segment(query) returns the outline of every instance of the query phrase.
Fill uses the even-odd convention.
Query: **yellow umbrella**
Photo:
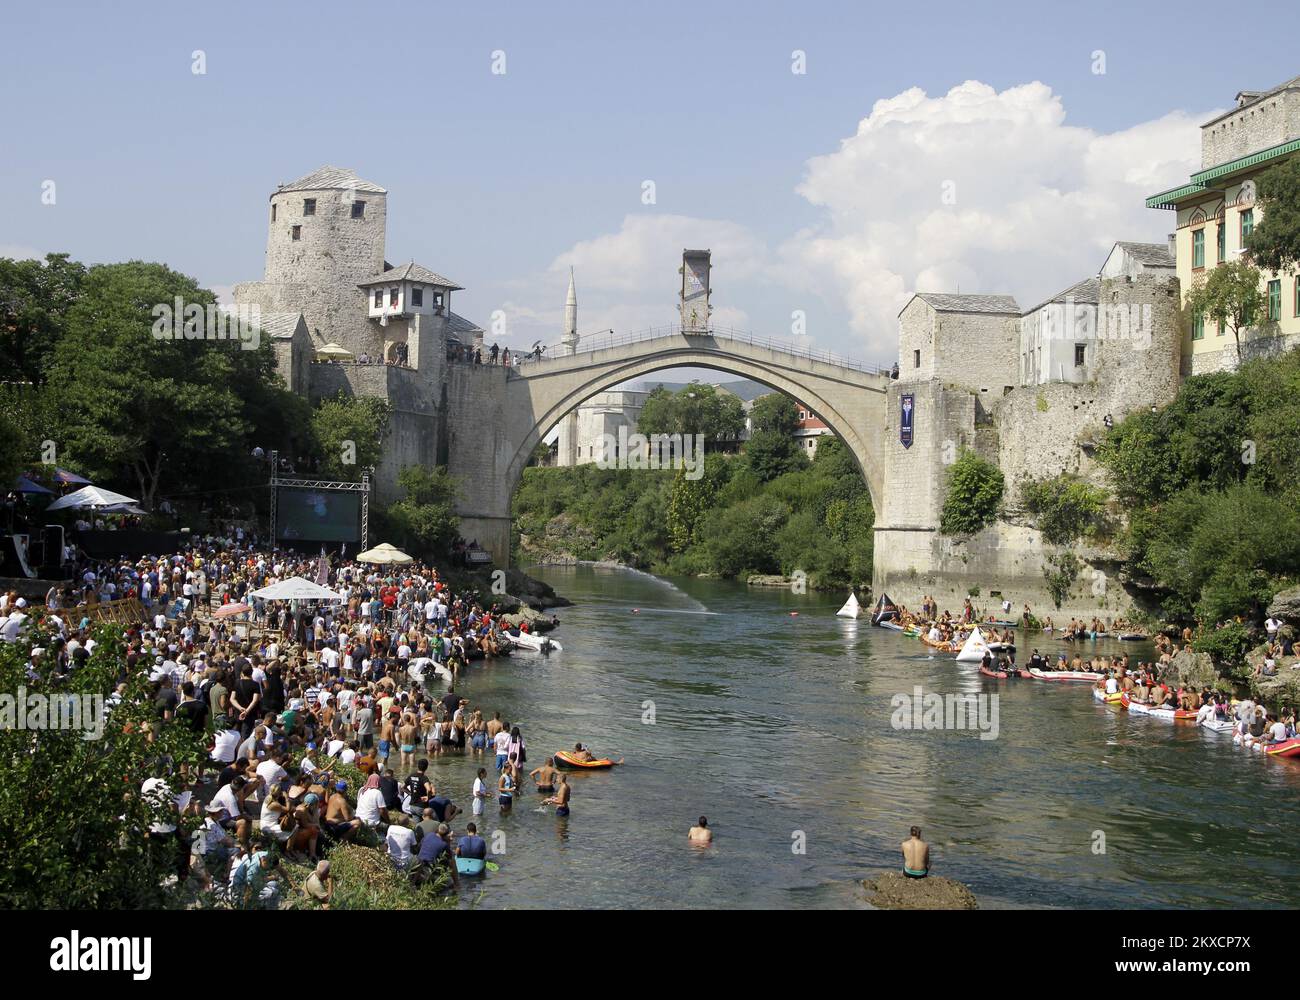
[[[330,343],[317,350],[316,355],[317,359],[350,359],[355,357],[354,354],[342,346],[335,343]]]
[[[403,564],[413,562],[414,558],[388,543],[383,543],[375,547],[360,553],[356,557],[357,561],[374,564]]]

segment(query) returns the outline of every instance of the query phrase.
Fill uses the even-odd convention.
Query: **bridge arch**
[[[525,369],[523,377],[511,379],[508,389],[528,398],[527,416],[513,436],[515,447],[505,474],[506,496],[512,496],[536,446],[565,415],[595,394],[618,384],[665,369],[686,367],[705,368],[751,379],[797,399],[811,409],[846,445],[865,480],[874,508],[879,511],[883,500],[884,475],[877,431],[883,429],[888,378],[768,347],[703,337],[674,336],[617,349],[551,359]]]

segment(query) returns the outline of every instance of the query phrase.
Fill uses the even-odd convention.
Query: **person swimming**
[[[707,817],[703,816],[699,817],[698,824],[692,827],[688,833],[688,841],[697,844],[711,844],[713,837],[713,831],[709,828]]]
[[[921,829],[913,825],[910,829],[910,838],[901,845],[904,862],[903,867],[903,873],[907,878],[921,879],[927,877],[929,865],[929,846],[921,837]]]

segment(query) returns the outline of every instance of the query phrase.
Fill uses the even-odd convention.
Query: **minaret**
[[[571,411],[561,420],[557,448],[557,466],[572,466],[578,463],[577,445],[578,435],[577,409]],[[577,332],[577,299],[572,267],[565,306],[564,331],[561,339],[564,356],[574,356],[580,338]]]

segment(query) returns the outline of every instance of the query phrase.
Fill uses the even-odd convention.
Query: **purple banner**
[[[906,448],[910,448],[913,442],[914,418],[914,396],[910,394],[905,394],[900,396],[900,442]]]

